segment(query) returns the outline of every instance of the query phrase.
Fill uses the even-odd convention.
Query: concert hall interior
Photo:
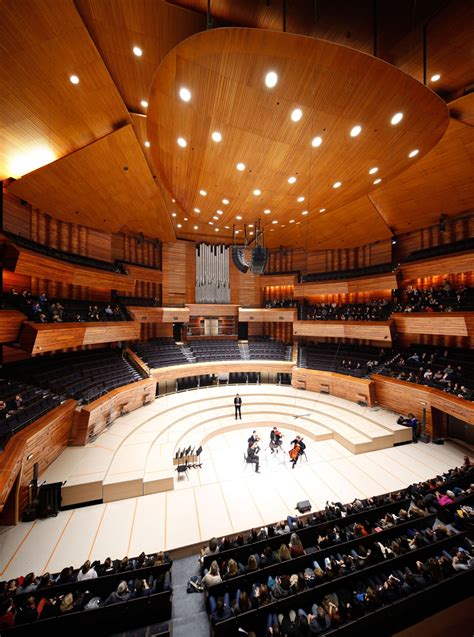
[[[472,635],[474,567],[474,192],[473,3],[466,0],[220,0],[2,0],[0,11],[0,262],[3,274],[0,326],[0,633],[5,636],[82,634],[193,637],[299,637],[319,632],[338,637]]]

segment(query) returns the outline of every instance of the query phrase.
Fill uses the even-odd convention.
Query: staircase
[[[238,345],[239,345],[240,354],[242,359],[245,360],[250,360],[250,354],[249,350],[248,343],[247,341],[240,341]]]
[[[183,352],[186,358],[189,363],[193,363],[197,362],[189,347],[183,344],[184,345],[181,345],[182,352]]]
[[[205,593],[196,593],[188,594],[186,591],[188,579],[194,575],[199,575],[199,565],[197,555],[179,559],[173,561],[172,574],[173,595],[172,602],[172,633],[173,637],[209,637],[210,629],[209,620],[205,608]]]

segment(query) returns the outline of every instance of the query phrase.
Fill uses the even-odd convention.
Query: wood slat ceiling
[[[465,123],[471,126],[474,126],[474,93],[470,93],[449,103],[450,113],[451,117],[457,120]]]
[[[109,232],[142,232],[150,237],[159,237],[166,241],[174,241],[175,235],[162,196],[154,181],[131,125],[127,125],[121,129],[68,156],[35,171],[11,184],[7,189],[46,212],[54,211],[54,215],[62,220],[77,223]]]
[[[216,29],[199,34],[178,45],[165,59],[154,77],[147,117],[148,137],[152,145],[151,151],[163,182],[189,220],[186,225],[182,216],[176,218],[178,234],[187,233],[198,224],[197,234],[210,222],[224,235],[229,235],[232,225],[252,224],[259,216],[270,226],[284,224],[292,217],[302,218],[304,210],[316,215],[321,208],[332,211],[378,188],[372,183],[376,177],[388,180],[418,160],[407,158],[410,151],[419,147],[421,156],[430,150],[443,135],[449,120],[447,106],[433,93],[397,69],[377,59],[331,43],[295,35],[250,29]],[[265,73],[271,69],[278,71],[280,81],[273,91],[264,86]],[[181,86],[189,88],[193,96],[189,104],[181,101],[178,94]],[[280,245],[286,235],[275,227],[270,244]],[[366,229],[366,242],[379,239],[375,224]],[[404,113],[403,123],[391,127],[390,117],[399,110]],[[303,118],[296,124],[289,115],[295,106],[303,109]],[[361,137],[351,138],[349,132],[356,123],[363,126]],[[218,144],[211,142],[211,132],[221,131],[224,140]],[[310,142],[316,134],[323,138],[322,147],[313,149]],[[187,149],[178,148],[177,137],[188,140]],[[236,171],[238,161],[247,165],[244,172]],[[373,165],[379,168],[377,175],[371,176],[368,171]],[[288,178],[293,175],[297,178],[296,184],[288,184]],[[337,180],[343,183],[337,190],[332,187]],[[261,189],[262,195],[254,196],[253,189]],[[231,200],[229,207],[222,204],[223,198]],[[298,196],[305,196],[304,202],[297,203]],[[199,195],[202,188],[208,196]],[[268,207],[270,215],[262,214]]]
[[[446,134],[434,149],[408,170],[369,196],[386,222],[397,234],[436,224],[442,212],[452,217],[469,211],[474,208],[473,170],[474,162],[474,136],[472,127],[451,119]]]
[[[2,61],[0,68],[0,179],[24,174],[36,167],[72,152],[113,131],[115,127],[129,121],[127,110],[108,72],[71,0],[61,0],[59,10],[57,0],[5,0],[1,5],[0,36],[0,49]],[[81,79],[79,85],[73,85],[68,79],[73,73]]]

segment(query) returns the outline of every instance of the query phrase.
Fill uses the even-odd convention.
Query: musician
[[[248,439],[248,448],[254,447],[256,451],[256,453],[259,453],[260,449],[258,445],[259,440],[260,442],[260,438],[257,434],[256,430],[254,430],[251,435]]]
[[[247,451],[247,463],[250,463],[255,464],[255,472],[259,474],[259,461],[258,454],[259,448],[257,445],[257,441],[250,446],[250,444]]]
[[[282,440],[283,434],[280,432],[276,426],[274,426],[270,433],[270,446],[271,452],[272,454],[281,447],[283,441]]]
[[[242,400],[238,393],[236,395],[234,399],[235,415],[235,419],[240,418],[241,420],[241,410]]]
[[[307,445],[303,442],[303,438],[301,436],[297,435],[294,440],[289,443],[293,445],[293,449],[289,453],[293,466],[293,470],[299,458],[303,453]]]

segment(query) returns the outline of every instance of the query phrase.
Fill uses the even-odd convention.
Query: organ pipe
[[[230,280],[229,257],[229,246],[200,244],[196,249],[196,280],[195,284],[196,292],[196,302],[213,304],[230,302]]]

